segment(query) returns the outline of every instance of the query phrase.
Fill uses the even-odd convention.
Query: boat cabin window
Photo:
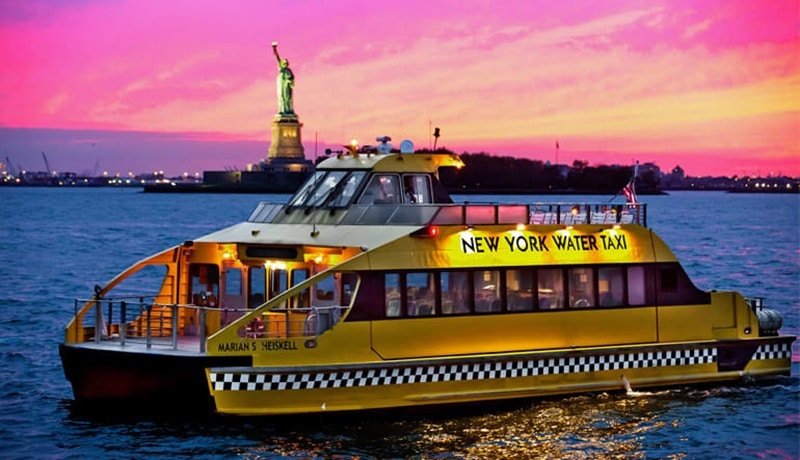
[[[625,290],[624,281],[624,271],[623,267],[600,267],[598,270],[598,286],[599,306],[604,307],[609,307],[620,306],[624,304],[624,294]]]
[[[631,266],[627,268],[627,288],[628,304],[634,306],[645,305],[646,301],[645,274],[645,270],[643,266]]]
[[[223,265],[223,269],[221,283],[221,300],[220,305],[226,308],[240,310],[245,307],[246,301],[244,294],[243,277],[242,269],[238,266],[232,266],[228,260]]]
[[[274,268],[270,270],[269,295],[270,299],[278,295],[284,291],[288,288],[288,282],[287,271],[284,269],[276,269]]]
[[[470,292],[469,281],[469,273],[465,271],[454,271],[450,272],[442,272],[440,275],[441,299],[441,313],[446,315],[467,313],[471,310],[468,301],[468,293]]]
[[[264,266],[256,266],[248,268],[248,308],[255,308],[263,304],[266,299],[266,270]]]
[[[355,293],[358,280],[358,274],[350,272],[346,272],[341,274],[341,305],[345,306],[349,306],[353,298],[353,294]]]
[[[661,291],[666,292],[673,292],[677,291],[678,287],[678,279],[677,270],[673,267],[669,267],[665,268],[660,268],[660,287]]]
[[[300,294],[292,298],[290,304],[290,308],[306,308],[310,306],[310,298],[308,289],[304,289]],[[291,271],[291,282],[292,286],[296,286],[304,281],[308,278],[310,273],[308,269],[295,269]]]
[[[660,305],[681,305],[706,304],[710,302],[710,293],[701,291],[695,286],[681,266],[676,263],[668,263],[657,266],[658,284],[656,303]]]
[[[215,264],[191,264],[189,269],[190,281],[190,297],[195,305],[216,307],[218,303],[219,289],[219,267]]]
[[[315,293],[315,305],[322,304],[332,304],[335,298],[335,276],[328,276],[316,284]]]
[[[538,285],[537,287],[538,297],[539,310],[559,309],[564,307],[563,303],[564,295],[563,270],[560,268],[555,268],[551,269],[539,269],[537,273]]]
[[[572,268],[568,270],[569,298],[569,306],[572,308],[582,308],[596,306],[594,291],[594,272],[592,268],[586,267]]]
[[[534,277],[535,271],[531,269],[511,269],[506,271],[506,277],[505,288],[507,305],[508,311],[533,311],[535,298],[533,295]]]
[[[474,272],[474,301],[475,311],[485,313],[487,312],[500,311],[500,298],[499,294],[500,280],[500,275],[498,270],[487,270],[485,271],[478,271]]]
[[[435,300],[437,290],[433,273],[422,272],[424,273],[408,273],[406,276],[406,284],[407,312],[408,316],[427,316],[435,314]]]
[[[358,202],[360,204],[397,204],[401,202],[400,187],[400,176],[396,174],[375,174],[372,178]]]
[[[384,278],[385,294],[386,292],[385,299],[386,317],[399,317],[401,314],[402,301],[401,297],[400,275],[397,273],[387,273]]]

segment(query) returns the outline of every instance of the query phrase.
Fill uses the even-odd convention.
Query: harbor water
[[[735,385],[673,388],[669,390],[597,393],[410,412],[391,411],[284,418],[261,418],[132,413],[126,410],[86,413],[73,405],[70,387],[64,376],[57,349],[74,309],[74,299],[91,297],[94,284],[103,284],[133,263],[150,254],[246,219],[259,201],[284,201],[286,196],[191,194],[149,194],[133,188],[54,188],[0,187],[0,438],[0,458],[110,458],[507,458],[753,458],[798,459],[800,453],[800,345],[794,343],[792,376],[763,383],[744,382]],[[783,334],[800,334],[800,195],[729,194],[718,192],[675,192],[665,196],[642,196],[648,207],[647,222],[671,247],[700,289],[737,290],[746,296],[766,298],[766,305],[784,314]],[[456,201],[482,202],[605,201],[610,197],[480,196],[455,196]]]

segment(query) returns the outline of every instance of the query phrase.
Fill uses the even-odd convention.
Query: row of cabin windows
[[[246,287],[243,276],[243,267],[223,267],[222,277],[220,277],[219,268],[216,264],[193,264],[190,268],[190,298],[193,304],[209,306],[219,306],[219,299],[229,308],[255,308],[293,286],[300,284],[310,276],[309,269],[268,269],[263,266],[250,267],[246,269]],[[313,304],[329,303],[335,300],[336,281],[334,277],[328,277],[321,280],[310,289],[305,289],[298,295],[289,299],[288,308],[307,308]],[[349,279],[345,295],[349,295],[354,289],[355,281]],[[246,289],[247,300],[242,296]],[[344,299],[348,304],[350,299]],[[353,279],[356,275],[350,275]],[[311,289],[314,295],[312,299]]]
[[[383,273],[384,317],[405,317],[558,310],[558,309],[605,308],[651,305],[703,304],[709,301],[707,293],[697,290],[677,263],[657,267],[642,265],[589,266],[546,268],[513,268],[489,270],[467,270]]]
[[[250,291],[248,304],[249,308],[254,308],[262,304],[265,299],[270,299],[278,295],[292,286],[296,286],[306,280],[310,275],[310,271],[306,269],[268,269],[260,267],[250,267],[248,271]],[[317,305],[341,300],[335,298],[336,281],[334,277],[327,277],[308,288],[303,290],[297,295],[290,298],[288,308],[309,308],[312,304]],[[352,287],[348,284],[347,293],[351,292]],[[344,299],[348,304],[350,299]]]

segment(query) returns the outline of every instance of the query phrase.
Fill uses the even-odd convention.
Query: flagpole
[[[555,165],[558,165],[558,160],[559,148],[560,148],[558,140],[556,140],[555,147]]]
[[[634,198],[633,204],[636,204],[638,200],[636,199],[635,194],[635,182],[638,176],[639,161],[637,160],[635,163],[633,173],[627,184],[621,190],[616,192],[607,202],[607,204],[614,200],[620,193],[621,191],[623,192],[630,187],[630,190]],[[628,201],[628,197],[626,192],[626,201]]]

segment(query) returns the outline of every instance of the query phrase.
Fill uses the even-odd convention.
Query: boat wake
[[[662,395],[670,392],[667,390],[655,392],[637,391],[633,390],[631,385],[628,379],[623,375],[621,376],[623,387],[626,391],[626,395],[631,396],[649,396]]]

